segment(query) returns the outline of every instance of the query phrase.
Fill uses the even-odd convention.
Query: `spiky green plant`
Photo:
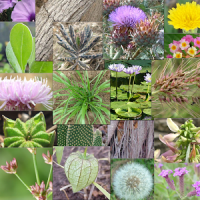
[[[91,125],[67,125],[69,126],[63,125],[58,125],[58,140],[59,144],[58,144],[60,147],[60,143],[64,146],[102,146],[102,132],[99,130],[97,129],[94,133],[93,128],[93,126]]]
[[[76,71],[81,82],[78,82],[74,79],[73,74],[70,74],[71,80],[64,75],[61,71],[57,71],[58,75],[54,73],[53,75],[53,79],[55,82],[63,84],[62,88],[54,92],[54,99],[62,96],[66,97],[66,100],[60,100],[58,103],[58,107],[54,110],[53,114],[54,118],[54,124],[67,124],[70,120],[74,120],[73,124],[85,124],[87,119],[87,124],[96,124],[94,123],[106,124],[110,118],[110,112],[106,107],[110,106],[102,102],[102,98],[100,97],[100,93],[110,93],[110,84],[109,79],[102,83],[100,83],[102,79],[107,71],[102,71],[97,74],[90,82],[87,70],[80,74],[80,71]],[[93,115],[93,121],[88,115],[89,110]],[[62,94],[59,92],[64,91]],[[104,111],[105,115],[102,115]]]
[[[73,28],[70,24],[69,27],[69,35],[62,24],[60,24],[60,30],[62,34],[66,41],[66,42],[58,35],[56,34],[57,37],[59,41],[57,43],[61,46],[66,49],[68,54],[71,56],[69,57],[59,57],[58,60],[63,61],[67,61],[72,63],[74,64],[70,67],[66,69],[68,70],[72,70],[80,68],[84,70],[89,69],[91,68],[79,59],[93,59],[100,58],[104,55],[100,54],[92,55],[86,55],[86,53],[90,50],[99,42],[101,37],[99,36],[95,38],[92,42],[90,42],[92,37],[92,32],[89,26],[85,27],[83,31],[79,33],[81,34],[75,34]]]
[[[4,120],[3,127],[5,137],[4,142],[4,147],[49,147],[53,146],[54,139],[55,135],[55,131],[53,131],[49,133],[46,132],[46,125],[45,118],[42,112],[40,112],[32,118],[28,120],[24,123],[18,118],[17,117],[16,121],[10,119],[3,116]]]

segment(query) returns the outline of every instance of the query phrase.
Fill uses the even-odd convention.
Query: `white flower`
[[[113,186],[115,194],[121,199],[126,200],[137,200],[142,199],[148,196],[150,193],[153,187],[153,180],[152,176],[150,172],[147,168],[140,164],[136,163],[128,163],[117,170],[114,175],[113,182]]]
[[[179,131],[179,127],[173,122],[171,118],[167,118],[167,124],[169,128],[172,132],[178,132]]]

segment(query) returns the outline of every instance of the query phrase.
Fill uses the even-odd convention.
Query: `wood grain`
[[[53,22],[67,22],[69,23],[81,21],[92,22],[98,22],[102,21],[102,0],[48,0],[46,3],[45,2],[36,16],[36,61],[53,61],[53,32],[52,28]]]

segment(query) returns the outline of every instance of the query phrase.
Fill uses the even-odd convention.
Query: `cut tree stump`
[[[53,26],[53,22],[67,22],[69,23],[81,21],[90,22],[102,22],[102,8],[103,10],[102,0],[48,0],[46,3],[45,2],[36,16],[36,61],[53,61],[53,32],[52,28]]]

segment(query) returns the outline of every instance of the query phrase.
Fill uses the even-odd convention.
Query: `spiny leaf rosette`
[[[173,9],[169,10],[169,13],[168,18],[172,21],[168,21],[169,24],[173,26],[174,26],[175,29],[182,29],[186,31],[191,31],[195,29],[200,28],[200,5],[193,1],[192,3],[188,2],[184,3],[186,4],[181,4],[177,3],[176,6],[176,8],[171,8]]]
[[[0,107],[1,110],[4,106],[4,110],[14,111],[19,110],[21,111],[26,110],[34,110],[36,104],[41,104],[51,111],[52,107],[52,102],[49,100],[52,99],[52,94],[51,89],[47,84],[47,79],[40,80],[38,77],[33,78],[35,79],[26,80],[26,76],[23,81],[22,79],[18,77],[12,79],[11,76],[9,80],[6,76],[3,80],[0,76],[0,101],[4,102]]]
[[[138,23],[137,24],[133,30],[133,32],[132,37],[133,35],[133,41],[139,46],[149,47],[151,48],[153,44],[155,44],[158,38],[159,34],[159,28],[160,22],[158,21],[162,21],[160,14],[156,13],[151,16],[150,16],[144,20],[142,20]]]
[[[69,35],[62,24],[60,24],[60,31],[66,41],[66,42],[58,35],[56,34],[57,37],[59,41],[57,43],[61,46],[66,50],[70,57],[59,57],[58,60],[63,61],[67,61],[73,64],[72,66],[67,68],[67,70],[72,70],[77,69],[87,70],[91,68],[86,64],[79,59],[93,59],[102,58],[103,54],[90,55],[86,55],[86,53],[90,50],[100,41],[101,37],[100,36],[96,37],[91,43],[92,36],[92,32],[89,26],[85,27],[83,31],[76,35],[73,28],[70,24],[69,27]]]
[[[142,199],[148,196],[150,193],[153,187],[153,180],[152,176],[150,172],[147,168],[140,164],[136,163],[128,163],[121,167],[115,172],[113,180],[113,186],[115,194],[121,199],[128,200],[137,200]]]
[[[94,182],[98,174],[98,160],[92,154],[88,154],[84,155],[85,154],[78,151],[74,153],[71,153],[66,162],[64,167],[66,175],[72,187],[72,189],[74,193],[79,191],[88,186]]]
[[[53,131],[49,133],[46,132],[46,123],[45,118],[42,112],[39,113],[32,118],[28,120],[24,123],[18,118],[17,117],[16,121],[10,119],[3,116],[4,120],[3,128],[5,137],[4,142],[4,147],[26,147],[24,148],[33,147],[49,147],[53,146],[54,139],[55,135],[55,131]]]

